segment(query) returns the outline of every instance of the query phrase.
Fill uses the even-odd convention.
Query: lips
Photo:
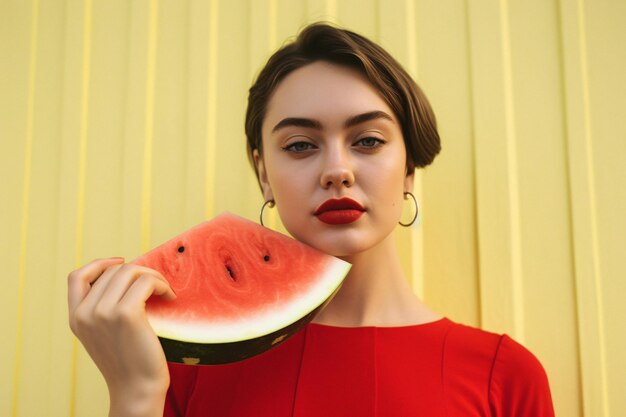
[[[348,224],[358,220],[365,210],[358,202],[348,198],[344,198],[340,199],[331,199],[326,201],[316,209],[315,214],[320,221],[329,224]]]

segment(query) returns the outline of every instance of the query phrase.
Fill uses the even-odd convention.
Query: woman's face
[[[290,73],[276,88],[269,102],[262,128],[263,152],[262,158],[254,151],[265,199],[274,199],[281,219],[287,230],[297,239],[332,255],[346,257],[368,250],[383,241],[394,229],[402,213],[403,192],[412,190],[413,175],[405,176],[406,152],[400,125],[392,111],[374,87],[357,70],[323,61],[317,61]]]

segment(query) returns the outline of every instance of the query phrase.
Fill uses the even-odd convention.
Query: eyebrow
[[[306,118],[289,117],[282,120],[273,127],[272,132],[273,133],[280,129],[290,126],[309,128],[320,130],[322,130],[322,124],[318,120]],[[385,119],[393,122],[392,116],[382,111],[372,111],[350,117],[344,124],[344,128],[349,128],[365,122],[377,119]]]

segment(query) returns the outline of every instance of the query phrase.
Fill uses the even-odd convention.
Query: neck
[[[343,259],[353,264],[341,288],[330,303],[316,317],[313,322],[323,324],[345,327],[374,326],[387,327],[420,324],[436,320],[442,318],[423,304],[413,292],[403,272],[396,250],[394,237],[391,233],[385,240],[375,247]]]

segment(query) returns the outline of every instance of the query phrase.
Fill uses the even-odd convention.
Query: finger
[[[166,299],[174,299],[176,297],[167,280],[160,272],[149,268],[135,265],[127,264],[124,269],[119,271],[113,279],[111,279],[107,286],[106,291],[99,300],[98,305],[99,308],[112,308],[118,304],[128,290],[140,276],[149,275],[163,283],[170,290],[163,294]]]
[[[107,268],[113,265],[124,262],[124,258],[107,258],[105,259],[97,259],[72,272],[68,276],[68,309],[71,315],[80,303],[81,303],[91,290],[91,284],[97,280]]]
[[[105,295],[108,290],[109,284],[111,281],[115,280],[117,275],[119,275],[119,271],[124,267],[123,263],[118,265],[113,265],[106,269],[96,281],[91,285],[91,289],[80,304],[80,308],[85,312],[93,311],[93,309],[99,302],[101,298]]]
[[[153,295],[161,296],[166,299],[172,299],[176,297],[169,285],[151,275],[144,274],[137,278],[137,280],[128,289],[119,303],[122,308],[128,308],[132,309],[137,308],[144,308],[146,301]]]

